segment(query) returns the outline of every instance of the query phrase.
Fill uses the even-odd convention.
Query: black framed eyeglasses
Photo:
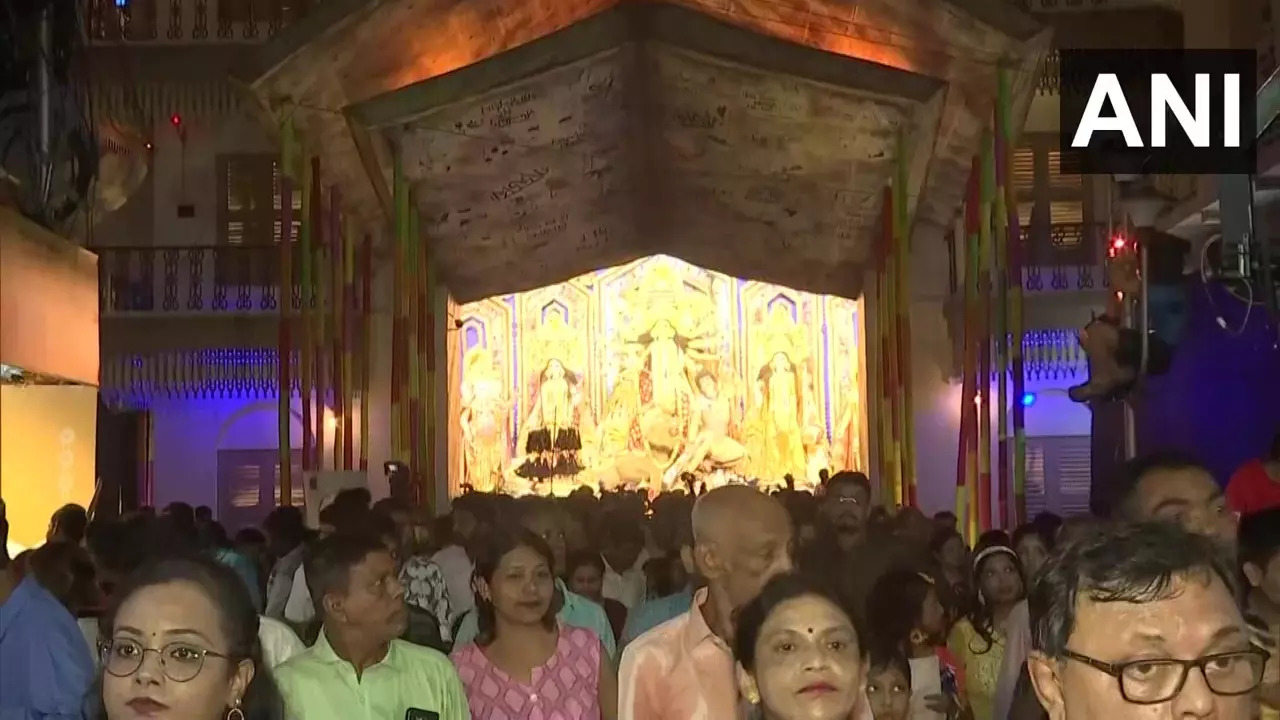
[[[1260,685],[1269,655],[1266,651],[1256,648],[1208,655],[1194,660],[1162,659],[1146,659],[1117,663],[1110,663],[1067,650],[1062,653],[1063,657],[1086,665],[1116,678],[1123,698],[1133,704],[1149,705],[1169,701],[1181,692],[1192,669],[1198,669],[1202,674],[1210,691],[1219,696],[1236,696],[1250,693]]]
[[[232,657],[183,642],[172,642],[158,649],[146,647],[135,641],[127,639],[114,639],[101,644],[100,649],[103,667],[107,673],[122,678],[131,676],[139,670],[147,653],[154,652],[158,655],[163,673],[172,681],[180,683],[192,680],[201,672],[206,657],[228,659]]]

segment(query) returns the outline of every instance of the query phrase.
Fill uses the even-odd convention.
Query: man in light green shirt
[[[288,704],[289,717],[298,720],[412,720],[411,711],[421,711],[422,717],[443,720],[470,720],[464,689],[451,662],[443,654],[396,639],[406,630],[408,614],[394,556],[377,538],[337,533],[318,542],[307,554],[304,564],[307,585],[324,625],[314,646],[275,669],[276,678]]]

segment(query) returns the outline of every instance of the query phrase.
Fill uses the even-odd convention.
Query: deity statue
[[[756,414],[748,434],[749,450],[756,474],[763,484],[780,484],[784,476],[803,477],[807,475],[808,466],[804,442],[805,406],[801,372],[785,352],[777,352],[759,372],[757,380]]]
[[[601,458],[612,458],[631,449],[632,421],[639,415],[641,398],[640,381],[643,364],[638,346],[629,346],[624,348],[619,361],[620,371],[606,400],[599,428],[598,448]]]
[[[861,451],[861,411],[857,389],[852,380],[844,392],[845,403],[835,426],[834,435],[835,446],[833,456],[834,470],[862,470]]]
[[[546,485],[560,479],[571,481],[584,469],[582,454],[583,449],[582,430],[588,423],[587,412],[580,397],[578,376],[566,368],[561,359],[549,359],[539,375],[534,403],[521,431],[518,446],[525,454],[513,473],[529,482],[534,490],[551,491]]]
[[[734,417],[732,398],[727,393],[722,393],[717,378],[709,372],[703,371],[697,377],[699,394],[695,401],[696,411],[693,415],[689,431],[689,441],[685,451],[674,461],[663,480],[668,487],[672,486],[681,472],[699,473],[703,470],[734,470],[746,457],[746,449],[731,436]]]
[[[757,315],[760,325],[757,335],[763,354],[754,356],[758,365],[754,400],[746,430],[745,439],[753,473],[764,485],[782,485],[785,476],[790,475],[798,481],[811,475],[810,451],[826,451],[825,429],[817,422],[817,413],[808,376],[805,334],[783,302],[769,308],[767,318]]]
[[[676,330],[671,321],[664,318],[657,320],[649,331],[639,339],[646,349],[647,363],[641,371],[641,396],[644,403],[660,410],[667,415],[681,418],[685,417],[692,394],[687,375],[686,357],[682,343],[683,338],[677,338]]]
[[[494,492],[502,489],[503,467],[510,451],[510,438],[509,425],[511,404],[504,385],[494,367],[492,353],[487,348],[477,347],[469,350],[464,358],[461,388],[461,407],[460,424],[463,447],[463,482],[481,492]]]

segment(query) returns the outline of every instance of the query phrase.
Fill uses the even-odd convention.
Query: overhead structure
[[[884,186],[894,171],[893,142],[899,129],[908,137],[908,201],[914,228],[949,227],[993,100],[995,69],[1002,61],[1013,65],[1014,116],[1021,117],[1030,99],[1038,64],[1048,49],[1048,32],[1012,5],[981,0],[916,0],[850,5],[836,0],[749,0],[728,6],[701,0],[670,4],[572,0],[490,0],[469,3],[336,0],[265,46],[243,74],[273,123],[287,115],[324,155],[327,175],[338,179],[353,213],[370,219],[391,217],[393,160],[398,155],[444,285],[459,302],[556,283],[594,269],[664,252],[718,271],[817,292],[857,296],[871,259]]]

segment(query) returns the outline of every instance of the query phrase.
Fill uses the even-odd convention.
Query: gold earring
[[[912,645],[919,646],[924,645],[928,638],[924,632],[918,629],[913,629],[909,636],[909,641]]]
[[[245,716],[243,712],[240,708],[241,700],[237,699],[233,707],[227,713],[225,720],[245,720]]]

